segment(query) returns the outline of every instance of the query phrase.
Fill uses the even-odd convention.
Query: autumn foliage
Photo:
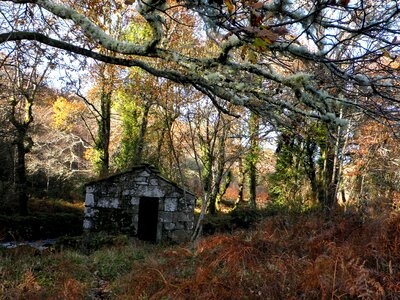
[[[134,266],[131,274],[124,279],[122,285],[123,289],[119,295],[121,299],[310,299],[395,299],[400,291],[400,214],[395,214],[386,217],[365,222],[355,215],[337,217],[329,219],[319,216],[276,217],[263,221],[256,230],[249,232],[239,232],[233,235],[216,235],[203,240],[194,248],[175,248],[164,251],[162,260],[151,259],[144,265]]]

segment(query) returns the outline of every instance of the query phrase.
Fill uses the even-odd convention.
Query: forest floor
[[[354,213],[348,214],[339,213],[327,216],[319,212],[297,214],[279,213],[262,218],[255,225],[238,223],[234,216],[227,219],[208,221],[208,229],[211,234],[194,243],[176,245],[153,245],[123,236],[111,236],[99,235],[92,239],[90,249],[81,247],[80,239],[66,238],[57,246],[41,251],[28,247],[20,247],[13,249],[0,249],[0,299],[298,299],[400,299],[400,213],[392,211],[378,217],[371,218]],[[231,227],[232,219],[237,226]]]

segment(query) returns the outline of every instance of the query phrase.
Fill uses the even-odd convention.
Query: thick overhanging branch
[[[234,50],[245,44],[250,48],[252,39],[242,39],[240,35],[231,34],[221,45],[221,52],[205,58],[193,57],[172,50],[161,48],[165,24],[161,15],[166,5],[165,0],[142,0],[138,5],[138,11],[146,20],[152,29],[152,40],[142,45],[114,39],[83,15],[68,7],[48,0],[9,0],[15,3],[31,3],[47,10],[60,18],[69,20],[79,27],[91,42],[114,53],[108,56],[69,42],[54,39],[41,33],[24,31],[4,33],[0,34],[0,43],[23,40],[32,40],[73,53],[89,57],[102,62],[129,67],[138,67],[157,77],[163,77],[182,84],[190,84],[215,100],[215,97],[259,111],[271,109],[278,111],[291,111],[304,116],[314,118],[321,118],[331,113],[330,102],[338,101],[360,109],[361,105],[346,99],[331,96],[318,85],[318,80],[311,70],[309,74],[298,72],[291,75],[287,72],[278,72],[267,59],[268,64],[263,61],[250,63],[235,58],[232,54]],[[355,86],[372,87],[373,80],[365,76],[354,75],[343,67],[342,63],[355,65],[363,59],[363,55],[354,54],[346,57],[331,58],[323,49],[313,51],[297,42],[297,38],[290,41],[280,39],[269,44],[260,53],[272,57],[276,54],[287,59],[300,59],[303,63],[313,62],[324,66],[333,75]],[[353,35],[364,34],[375,31],[372,25],[381,26],[382,22],[371,22],[360,29],[328,24],[323,22],[320,15],[321,7],[307,13],[290,13],[289,8],[291,4],[287,1],[275,0],[263,5],[265,12],[275,12],[285,17],[276,26],[295,24],[311,25],[313,18],[319,18],[320,25],[329,28],[346,30]],[[262,90],[257,82],[274,82],[287,87],[293,92],[291,101],[286,101],[272,97],[270,92]],[[157,59],[163,63],[167,63],[170,67],[160,67],[137,58],[138,56]],[[397,10],[387,17],[393,18],[399,14]],[[200,1],[199,5],[207,6],[208,1]],[[242,78],[253,78],[248,82]],[[374,90],[376,96],[379,92]]]
[[[37,5],[42,8],[63,19],[71,20],[75,25],[79,26],[86,35],[92,40],[96,42],[107,50],[128,55],[144,55],[148,53],[148,47],[129,42],[119,41],[113,38],[107,34],[100,28],[92,22],[86,17],[70,7],[60,4],[55,3],[49,0],[11,0],[12,2],[20,4],[28,4],[28,3]],[[5,3],[9,1],[1,0]]]
[[[258,86],[253,87],[251,82],[247,83],[248,87],[245,88],[243,93],[240,83],[239,86],[233,82],[227,82],[219,81],[215,82],[211,79],[207,80],[206,78],[195,72],[181,72],[170,69],[158,69],[153,67],[148,63],[138,59],[130,58],[122,58],[106,55],[74,45],[70,43],[50,38],[43,34],[34,32],[12,32],[0,34],[0,43],[22,40],[34,40],[50,46],[107,63],[117,65],[129,67],[138,67],[157,77],[162,77],[183,84],[190,84],[207,95],[214,95],[233,104],[245,106],[252,110],[256,110],[254,96],[261,100],[257,102],[258,107],[264,103],[268,107],[272,107],[277,110],[288,110],[301,115],[313,118],[322,118],[323,111],[317,112],[308,112],[289,103],[272,99],[271,94],[267,92],[261,92]],[[238,72],[240,71],[259,76],[262,78],[282,84],[296,91],[299,91],[299,84],[309,86],[309,75],[305,74],[296,74],[291,77],[284,77],[273,71],[272,66],[267,70],[252,64],[239,64],[226,62],[226,67]],[[315,107],[308,105],[313,109]],[[262,110],[261,106],[258,110]],[[302,91],[299,93],[306,93]]]
[[[85,56],[100,61],[111,64],[129,67],[138,67],[157,77],[163,77],[178,83],[185,84],[191,84],[201,86],[212,92],[215,95],[232,103],[242,105],[245,103],[241,99],[230,92],[209,82],[204,78],[197,76],[194,72],[191,74],[186,74],[176,71],[168,69],[157,69],[151,66],[147,63],[141,60],[132,58],[127,59],[105,55],[97,52],[62,41],[50,38],[43,34],[34,32],[12,32],[0,34],[0,43],[24,40],[34,40],[47,45],[73,53]]]

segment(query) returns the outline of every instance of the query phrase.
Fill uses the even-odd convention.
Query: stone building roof
[[[164,181],[170,184],[176,188],[181,190],[181,191],[189,194],[193,196],[197,196],[195,194],[188,190],[181,187],[176,183],[172,181],[161,175],[160,171],[155,167],[149,164],[142,164],[140,165],[131,167],[129,170],[113,174],[105,177],[94,180],[91,181],[85,184],[85,187],[94,184],[105,181],[108,181],[114,178],[141,170],[145,170],[153,174]]]

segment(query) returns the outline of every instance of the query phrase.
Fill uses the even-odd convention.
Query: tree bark
[[[243,159],[241,156],[239,159],[239,163],[238,170],[239,168],[238,181],[238,196],[236,200],[235,206],[240,205],[244,200],[244,190],[245,174],[245,170],[243,164]]]
[[[213,186],[213,191],[210,198],[209,211],[211,214],[215,214],[217,210],[218,206],[218,200],[221,196],[220,193],[225,192],[227,187],[226,186],[225,191],[221,190],[221,183],[224,175],[225,163],[225,157],[226,159],[225,150],[225,143],[226,139],[227,129],[224,122],[222,120],[221,125],[222,126],[221,131],[222,131],[219,137],[218,149],[217,158],[217,167],[215,180]]]
[[[111,129],[111,91],[102,92],[101,97],[101,114],[99,118],[98,125],[98,135],[96,143],[96,148],[100,153],[100,160],[98,163],[99,174],[101,177],[107,175],[109,170],[109,148]]]
[[[143,152],[147,127],[148,121],[148,117],[151,105],[150,103],[146,102],[144,105],[143,113],[142,117],[142,121],[140,125],[140,129],[136,147],[133,159],[133,165],[138,165],[142,163],[143,157]]]
[[[250,147],[248,163],[249,183],[250,204],[254,209],[257,206],[256,201],[257,194],[256,190],[257,184],[257,170],[256,165],[258,161],[259,151],[258,146],[259,148],[259,131],[260,121],[258,116],[252,113],[250,117],[250,122],[249,126],[250,130]]]
[[[15,147],[16,151],[15,155],[14,176],[14,189],[19,205],[19,211],[20,215],[24,216],[28,215],[28,203],[27,182],[25,160],[25,156],[27,152],[24,145],[24,133],[22,136],[20,135],[15,143]]]
[[[337,181],[335,175],[335,159],[336,155],[335,148],[335,143],[333,138],[327,130],[326,150],[325,155],[326,155],[325,159],[324,178],[324,205],[325,209],[329,211],[333,209],[336,203],[336,189]]]

